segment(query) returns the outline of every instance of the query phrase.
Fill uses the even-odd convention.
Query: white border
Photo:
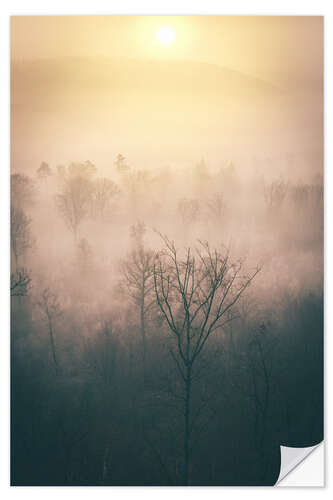
[[[170,0],[166,3],[158,3],[153,0],[125,0],[119,1],[95,0],[93,3],[87,0],[59,0],[55,3],[47,3],[40,0],[13,0],[2,8],[6,15],[323,15],[328,13],[330,1],[322,0],[313,1],[305,0],[277,0],[268,2],[255,0],[235,0],[231,2],[225,2],[214,0]]]
[[[1,392],[0,477],[1,497],[5,498],[22,495],[26,498],[56,498],[61,494],[62,498],[75,497],[85,498],[94,495],[121,498],[132,496],[146,499],[150,497],[169,498],[169,496],[198,498],[203,495],[235,497],[245,488],[176,488],[171,490],[167,488],[60,488],[9,488],[9,404],[9,310],[8,289],[9,267],[9,222],[9,88],[9,15],[60,15],[155,14],[242,15],[325,15],[325,47],[326,111],[325,146],[326,186],[326,256],[333,255],[332,232],[327,221],[332,213],[332,184],[329,169],[333,167],[330,162],[328,138],[333,136],[329,132],[329,120],[328,113],[331,109],[331,101],[328,89],[333,89],[332,68],[332,46],[333,28],[331,12],[332,2],[327,1],[285,0],[267,2],[254,0],[228,2],[203,0],[170,0],[166,3],[142,0],[132,1],[81,0],[76,1],[62,0],[47,3],[40,0],[14,1],[2,3],[0,10],[0,46],[1,62],[0,123],[1,141],[0,145],[1,227],[2,233],[0,294],[1,292],[1,320],[0,339]],[[321,489],[302,488],[289,490],[280,488],[246,488],[247,497],[256,499],[267,496],[267,493],[278,494],[283,491],[284,498],[291,494],[294,500],[298,495],[303,499],[309,495],[327,494],[329,488]],[[325,350],[326,370],[326,386],[329,378],[330,366],[328,360],[329,338],[328,325],[332,324],[329,303],[329,283],[332,278],[332,267],[328,258],[326,258]],[[325,421],[329,421],[329,409],[328,390],[325,389],[326,404]],[[329,431],[326,425],[325,436],[326,442]],[[328,470],[328,457],[326,452],[326,470]]]

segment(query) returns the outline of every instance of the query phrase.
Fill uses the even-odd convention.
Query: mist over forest
[[[111,177],[101,177],[97,166],[88,161],[53,167],[43,162],[32,177],[13,173],[11,177],[12,200],[11,221],[12,263],[13,469],[13,484],[238,484],[241,469],[243,484],[273,484],[279,473],[279,445],[308,446],[322,440],[322,281],[323,197],[321,177],[315,177],[311,184],[290,182],[282,177],[267,181],[260,174],[243,182],[231,161],[212,173],[202,159],[190,171],[161,168],[153,171],[135,170],[120,153],[114,160]],[[191,366],[191,396],[189,414],[187,473],[184,477],[184,410],[188,361],[182,358],[188,346],[192,357],[199,339],[200,349]],[[201,305],[192,323],[189,343],[182,327]],[[216,293],[210,313],[206,307],[216,286]],[[217,320],[203,345],[209,323]],[[226,296],[218,317],[221,295]]]
[[[322,73],[303,72],[304,56],[298,66],[286,60],[268,77],[190,58],[143,58],[113,53],[109,58],[87,52],[87,57],[68,55],[27,57],[22,47],[22,18],[14,22],[14,47],[11,65],[11,447],[11,485],[274,485],[280,473],[280,446],[309,447],[323,440],[323,147]],[[38,37],[31,31],[32,46],[43,52]],[[56,17],[51,23],[68,23]],[[309,55],[315,59],[317,45]]]

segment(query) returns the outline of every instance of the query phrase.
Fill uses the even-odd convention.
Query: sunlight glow
[[[169,45],[174,41],[175,37],[175,33],[173,29],[167,26],[163,26],[158,29],[156,33],[156,38],[158,42],[164,45]]]

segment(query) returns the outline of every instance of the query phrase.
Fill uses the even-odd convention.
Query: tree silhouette
[[[218,221],[222,221],[221,220],[225,213],[226,209],[226,204],[222,195],[217,193],[215,195],[210,198],[207,202],[208,213],[210,217],[214,220],[214,222]]]
[[[144,224],[140,222],[131,227],[131,237],[133,244],[133,248],[126,259],[122,261],[121,266],[125,287],[125,291],[139,311],[140,319],[140,330],[142,342],[143,358],[144,380],[146,379],[146,363],[147,351],[146,328],[146,319],[147,315],[155,303],[153,275],[153,271],[155,252],[145,248],[143,239],[146,229]]]
[[[49,165],[45,162],[43,161],[40,166],[36,171],[38,178],[45,181],[46,179],[52,175],[52,170]]]
[[[81,174],[79,169],[79,165],[72,164],[71,169],[71,174],[66,176],[63,182],[62,192],[56,195],[56,204],[59,211],[65,222],[74,236],[75,242],[77,239],[79,227],[83,221],[89,214],[89,208],[92,200],[93,186],[90,178],[86,176],[86,169],[84,164]]]
[[[11,200],[11,205],[25,210],[27,207],[33,204],[35,193],[35,187],[33,181],[26,175],[16,173],[18,174],[12,174],[10,178]]]
[[[59,373],[59,365],[56,346],[55,342],[54,329],[54,322],[62,315],[62,311],[59,299],[56,293],[52,291],[47,286],[42,292],[39,299],[37,300],[37,304],[45,318],[47,322],[49,334],[50,344],[56,375],[60,374]]]
[[[10,288],[11,296],[23,296],[27,295],[29,286],[31,279],[26,269],[25,268],[21,268],[11,274],[10,284]]]
[[[228,250],[223,253],[217,250],[211,250],[207,242],[200,242],[197,248],[193,251],[189,247],[183,257],[179,255],[174,242],[163,236],[164,250],[158,254],[154,267],[154,286],[157,302],[161,312],[169,328],[170,333],[175,345],[169,350],[174,361],[184,389],[184,461],[183,482],[186,486],[190,483],[189,470],[191,454],[193,428],[192,405],[191,398],[192,394],[193,374],[195,365],[209,338],[216,331],[222,329],[228,323],[238,317],[233,312],[233,308],[259,271],[259,268],[246,275],[242,275],[242,262],[231,263]]]
[[[125,156],[121,155],[123,154],[118,154],[114,163],[116,170],[119,174],[122,174],[128,172],[130,169],[129,165],[127,164]]]
[[[268,414],[272,397],[272,354],[276,346],[276,340],[274,337],[270,338],[269,329],[271,326],[270,322],[261,322],[260,325],[255,327],[250,336],[250,340],[248,344],[247,356],[249,377],[251,388],[251,398],[254,408],[254,438],[256,449],[262,465],[262,471],[263,477],[265,476],[267,464],[265,449],[266,441],[269,430],[268,427]]]
[[[28,248],[32,247],[32,238],[30,229],[31,219],[28,218],[21,209],[13,207],[12,205],[11,210],[10,228],[11,240],[11,249],[15,259],[15,267],[18,271],[18,264],[19,258],[23,256]]]
[[[281,178],[273,181],[269,184],[266,184],[264,188],[264,194],[266,203],[269,210],[273,212],[279,209],[282,205],[288,192],[289,187],[287,183]]]
[[[111,207],[113,200],[120,194],[120,190],[114,182],[109,179],[105,178],[100,178],[95,180],[93,187],[92,198],[92,208],[93,216],[98,217],[104,219],[107,212]]]

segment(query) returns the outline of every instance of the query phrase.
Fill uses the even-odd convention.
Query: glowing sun
[[[159,43],[165,45],[167,45],[172,44],[175,38],[175,34],[174,30],[170,27],[166,26],[164,26],[157,29],[156,34],[156,38]]]

